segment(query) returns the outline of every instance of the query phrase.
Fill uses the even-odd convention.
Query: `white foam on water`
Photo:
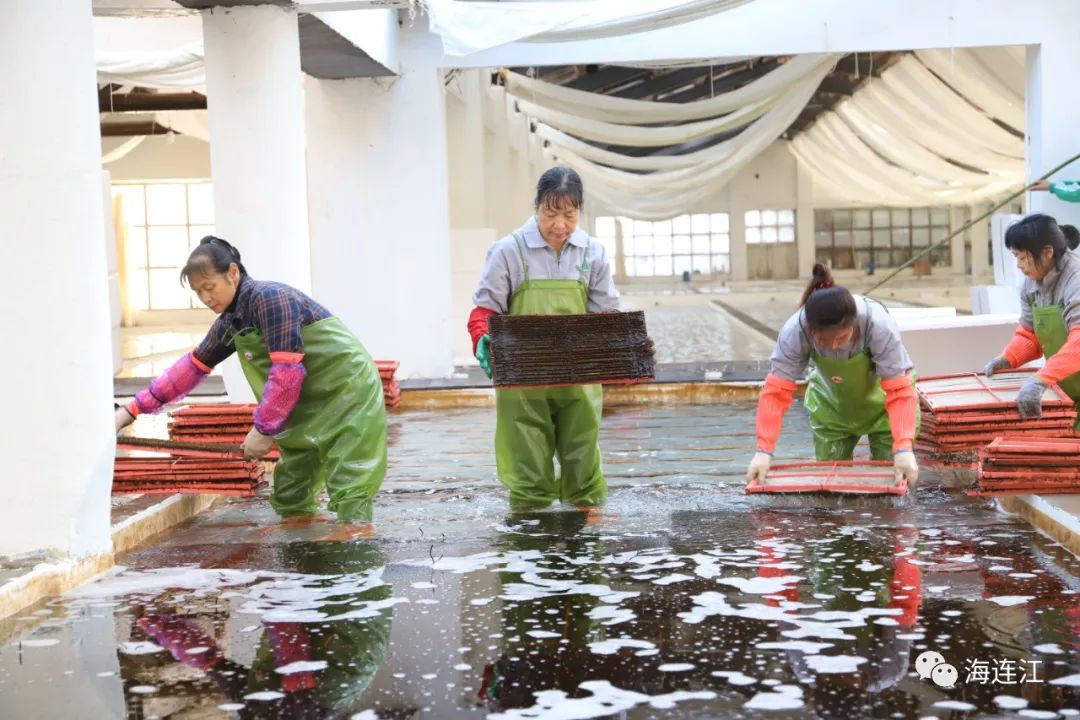
[[[943,593],[949,590],[951,586],[929,586],[925,589],[931,593]]]
[[[202,654],[207,652],[211,649],[206,646],[197,646],[185,650],[185,653],[193,655]]]
[[[439,600],[432,598],[423,598],[413,601],[417,604],[422,605],[430,605],[439,604]]]
[[[531,630],[526,632],[526,634],[532,637],[541,639],[554,638],[559,638],[563,636],[559,633],[542,630]]]
[[[426,567],[438,570],[443,570],[458,574],[481,571],[493,565],[501,565],[507,561],[503,554],[495,552],[485,552],[466,556],[445,556],[433,561],[429,558],[407,560],[401,561],[401,565]],[[539,551],[526,551],[516,554],[520,557],[539,559],[543,556]]]
[[[743,705],[744,708],[756,710],[794,710],[803,706],[802,689],[797,686],[787,685],[779,685],[768,692],[759,692]]]
[[[470,604],[474,606],[486,606],[496,599],[490,596],[489,598],[475,598],[470,600]]]
[[[260,580],[293,577],[298,577],[294,574],[265,571],[247,571],[228,569],[209,569],[194,567],[178,567],[141,570],[129,570],[124,567],[117,567],[97,580],[70,591],[69,597],[82,598],[105,597],[129,594],[157,594],[168,589],[209,590],[238,585],[248,585]]]
[[[999,596],[997,597],[987,598],[988,601],[1003,607],[1009,607],[1019,605],[1026,603],[1034,598],[1034,596]]]
[[[1019,709],[1026,708],[1028,704],[1027,700],[1019,697],[1004,695],[999,695],[994,697],[994,703],[999,707],[1003,709]]]
[[[244,699],[248,700],[263,701],[270,701],[280,699],[284,697],[283,693],[276,691],[261,691],[253,693],[244,696]]]
[[[591,619],[597,620],[601,620],[603,625],[609,626],[634,620],[637,615],[631,610],[612,605],[605,605],[596,607],[590,610],[587,616]]]
[[[471,670],[472,666],[466,663],[459,663],[453,666],[454,671],[455,670],[463,672]]]
[[[653,584],[664,586],[695,579],[693,576],[677,573],[653,580]]]
[[[658,666],[657,670],[661,672],[683,672],[693,670],[696,666],[691,663],[666,663]]]
[[[756,648],[764,650],[768,649],[787,650],[791,650],[811,654],[818,654],[822,650],[833,646],[833,643],[818,643],[806,641],[789,640],[787,641],[777,641],[756,643]]]
[[[163,651],[163,648],[154,643],[146,641],[131,641],[119,643],[118,648],[121,653],[129,655],[140,655],[156,653]]]
[[[304,672],[312,672],[326,669],[328,665],[327,661],[298,661],[276,668],[275,672],[279,674],[286,675]]]
[[[350,720],[379,720],[379,718],[375,711],[369,709],[363,711],[359,713],[353,714],[350,718]]]
[[[1035,645],[1033,648],[1034,651],[1041,654],[1064,654],[1065,650],[1055,643],[1050,643],[1046,644]]]
[[[917,632],[913,632],[911,633],[904,633],[896,635],[897,639],[903,640],[907,640],[916,641],[921,640],[925,638],[925,633]]]
[[[1072,717],[1080,715],[1080,709],[1065,708],[1058,711],[1060,715],[1068,717]]]
[[[652,696],[616,688],[606,681],[585,681],[579,687],[593,694],[583,698],[569,698],[566,692],[559,690],[547,690],[535,692],[536,702],[531,708],[518,708],[487,715],[488,720],[583,720],[606,717],[628,710],[639,705],[647,704],[657,709],[671,709],[679,702],[698,699],[703,700],[715,699],[716,693],[709,691],[686,692],[682,691]]]
[[[433,583],[425,581],[420,582],[413,582],[410,586],[415,589],[432,589],[437,586]]]
[[[96,674],[97,677],[111,677],[117,674],[113,671],[104,671]]]
[[[887,626],[898,626],[899,622],[893,618],[887,617],[882,617],[874,620],[873,623],[878,625]]]
[[[1048,681],[1049,684],[1076,687],[1080,687],[1080,674],[1075,674]]]
[[[1018,715],[1024,717],[1036,718],[1038,720],[1051,720],[1054,718],[1058,717],[1058,713],[1053,711],[1030,709],[1023,709],[1018,712]]]
[[[749,578],[736,577],[730,578],[718,578],[716,582],[734,587],[746,594],[755,594],[764,595],[784,592],[790,584],[796,583],[804,578],[800,576],[791,575],[772,578],[759,577]]]
[[[217,706],[218,709],[227,712],[233,712],[241,710],[246,706],[244,703],[224,703]]]
[[[975,705],[966,702],[950,700],[942,700],[934,703],[933,706],[939,708],[950,710],[965,711],[971,711],[976,709]]]
[[[614,638],[601,641],[595,641],[588,644],[589,649],[595,654],[608,655],[615,654],[620,648],[631,648],[654,649],[655,645],[651,642],[647,641],[629,638]]]
[[[861,571],[867,572],[871,572],[882,569],[885,566],[878,564],[872,563],[863,558],[862,562],[855,568]]]
[[[31,638],[12,643],[16,645],[20,645],[24,648],[36,648],[53,646],[59,644],[59,639],[55,638]]]
[[[726,679],[729,684],[741,686],[756,684],[758,680],[752,676],[748,676],[740,671],[714,671],[709,674],[715,677],[721,677]]]
[[[157,687],[149,685],[137,685],[129,688],[129,692],[137,694],[152,694],[157,692]]]
[[[804,659],[810,669],[820,674],[837,674],[857,672],[859,666],[867,661],[866,657],[839,655],[834,656],[818,655],[807,655]]]

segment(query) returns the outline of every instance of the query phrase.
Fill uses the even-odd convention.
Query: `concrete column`
[[[803,277],[809,274],[816,260],[815,229],[813,193],[813,183],[810,173],[802,169],[798,163],[793,163],[796,177],[796,231],[797,253],[797,277]]]
[[[972,277],[985,279],[991,277],[992,271],[989,254],[990,218],[987,219],[973,226],[971,230],[972,262]],[[973,218],[989,210],[992,205],[988,203],[982,203],[971,208]]]
[[[280,281],[309,292],[311,286],[308,230],[303,77],[300,66],[298,23],[296,10],[266,5],[214,9],[203,14],[211,162],[217,233],[240,249],[247,269],[258,279]]]
[[[452,325],[446,103],[438,61],[442,54],[438,39],[420,26],[403,28],[399,37],[400,76],[392,80],[363,78],[309,83],[308,122],[308,166],[312,224],[312,271],[316,297],[342,318],[376,358],[400,360],[402,377],[446,377],[452,372],[452,333],[465,331]]]
[[[1077,42],[1075,27],[1063,24],[1055,26],[1056,31],[1046,35],[1041,44],[1028,47],[1027,60],[1026,122],[1028,177],[1034,179],[1077,153],[1075,118],[1080,117],[1080,96],[1075,91],[1076,69],[1080,64],[1080,46]],[[1028,193],[1027,206],[1029,212],[1044,212],[1057,218],[1059,222],[1080,225],[1080,204],[1067,203],[1046,192]],[[1054,176],[1052,180],[1080,180],[1080,162],[1074,162]]]
[[[44,551],[63,556],[88,556],[110,551],[110,493],[115,444],[112,420],[112,375],[109,307],[101,179],[101,159],[91,7],[89,0],[16,0],[5,4],[0,39],[7,60],[8,86],[0,99],[0,231],[9,261],[0,264],[0,283],[5,288],[2,314],[8,350],[0,361],[0,388],[9,412],[0,441],[6,479],[0,485],[0,556]]]
[[[748,257],[745,239],[745,214],[746,208],[742,200],[741,193],[731,192],[731,201],[729,206],[730,251],[731,259],[731,277],[733,281],[744,281],[748,279]]]
[[[965,242],[970,232],[964,232],[957,235],[950,240],[951,256],[951,272],[958,274],[964,274],[966,270],[965,253]],[[950,211],[950,232],[955,232],[969,220],[964,206],[951,206]]]

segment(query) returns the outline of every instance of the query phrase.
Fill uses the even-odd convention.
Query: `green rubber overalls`
[[[385,477],[387,458],[387,424],[381,381],[373,360],[358,340],[336,316],[302,327],[306,375],[299,399],[282,432],[274,436],[282,457],[275,467],[271,504],[281,516],[310,515],[319,510],[315,495],[325,485],[330,495],[328,509],[337,513],[339,522],[366,522],[372,519],[372,500]],[[245,375],[256,397],[261,401],[271,363],[266,345],[259,331],[249,330],[232,336]]]
[[[1068,339],[1068,329],[1065,324],[1062,306],[1058,304],[1041,307],[1036,307],[1033,296],[1028,300],[1032,311],[1033,323],[1033,330],[1042,348],[1044,356],[1048,359],[1060,350]],[[1080,401],[1080,373],[1076,373],[1061,380],[1057,385],[1075,402]],[[1080,430],[1080,418],[1074,427]]]
[[[804,402],[809,413],[816,458],[820,460],[850,460],[860,436],[867,435],[873,460],[891,460],[893,439],[884,402],[885,396],[870,353],[870,317],[868,301],[864,298],[867,308],[867,324],[862,334],[863,346],[858,353],[846,359],[827,358],[812,350],[811,355],[813,366],[808,378],[808,384]],[[810,337],[800,320],[800,326],[808,342]]]
[[[497,472],[500,482],[510,490],[510,505],[516,509],[545,507],[557,500],[576,505],[594,505],[606,498],[606,483],[602,473],[598,437],[602,407],[603,391],[600,385],[579,386],[496,390],[497,422],[495,441]],[[524,280],[511,297],[510,314],[583,314],[587,312],[588,288],[586,271],[577,279],[531,279],[519,238],[515,237],[524,270]],[[561,477],[556,480],[552,456],[559,458]]]

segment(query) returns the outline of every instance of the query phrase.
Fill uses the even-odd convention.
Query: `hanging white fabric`
[[[764,102],[780,94],[809,76],[818,74],[823,67],[833,68],[839,56],[831,54],[808,54],[794,57],[767,74],[737,89],[708,98],[688,103],[670,103],[614,97],[565,87],[506,71],[503,74],[508,92],[541,107],[609,123],[640,124],[671,122],[684,122],[715,117]]]
[[[447,0],[420,0],[429,16],[429,29],[442,38],[444,54],[454,56],[464,56],[512,42],[567,42],[634,34],[690,22],[735,8],[753,0],[543,0],[536,2],[507,2]]]
[[[114,162],[124,157],[139,146],[144,140],[146,136],[134,136],[129,138],[112,150],[102,155],[102,164],[106,164]]]
[[[208,142],[210,141],[207,110],[186,110],[184,111],[159,111],[154,113],[154,120],[160,125],[170,128],[176,132]]]
[[[139,53],[127,52],[96,52],[98,82],[159,88],[199,88],[205,86],[205,62],[203,48],[199,42],[164,51]]]
[[[971,51],[964,49],[949,50],[916,50],[916,56],[938,76],[973,103],[984,109],[987,113],[1018,130],[1025,128],[1025,111],[1023,94],[1017,94],[986,67]],[[1009,58],[1003,57],[1001,62],[1007,62]]]

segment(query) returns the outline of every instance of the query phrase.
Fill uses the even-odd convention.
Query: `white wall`
[[[142,143],[124,157],[105,166],[115,182],[151,180],[188,179],[205,179],[211,177],[209,144],[198,139],[182,135],[174,135],[171,142],[166,136],[151,136],[144,139]],[[123,142],[127,138],[104,138],[103,150],[107,152]]]

